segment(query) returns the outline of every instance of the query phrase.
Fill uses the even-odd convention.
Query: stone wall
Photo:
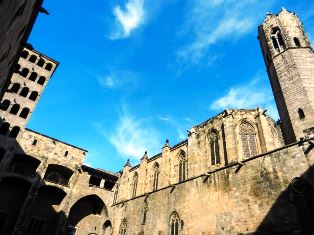
[[[180,216],[180,234],[184,235],[193,234],[207,235],[230,234],[247,234],[257,232],[286,232],[299,229],[303,226],[297,221],[295,204],[289,202],[289,193],[287,189],[291,181],[296,177],[302,177],[309,180],[310,184],[314,188],[314,180],[307,175],[314,174],[313,169],[310,169],[314,162],[314,155],[313,150],[304,154],[310,145],[306,142],[300,146],[296,145],[285,147],[252,159],[247,159],[243,166],[239,169],[239,165],[235,165],[212,172],[208,172],[208,176],[203,174],[191,178],[185,182],[159,190],[128,201],[118,203],[114,207],[113,220],[114,234],[118,234],[121,222],[126,218],[127,224],[127,234],[145,234],[158,235],[170,233],[170,216],[174,211]],[[148,207],[145,224],[143,222],[144,206],[146,202]]]

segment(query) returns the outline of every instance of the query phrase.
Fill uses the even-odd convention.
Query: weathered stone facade
[[[150,158],[146,151],[139,164],[132,167],[128,161],[121,172],[113,173],[83,165],[84,159],[87,151],[55,139],[25,128],[29,117],[24,119],[10,113],[12,103],[19,103],[33,111],[38,100],[30,101],[28,95],[23,96],[21,87],[12,93],[13,85],[19,82],[32,91],[37,91],[39,97],[57,65],[55,61],[33,50],[26,49],[19,62],[20,66],[19,71],[13,75],[12,83],[2,102],[6,100],[10,101],[8,108],[0,113],[4,122],[0,127],[0,234],[47,234],[150,235],[183,235],[298,234],[314,234],[314,138],[311,131],[314,127],[313,104],[313,93],[310,88],[314,83],[313,51],[297,17],[284,9],[277,15],[268,15],[265,21],[259,28],[259,37],[280,115],[283,132],[284,142],[279,124],[267,115],[266,111],[260,108],[250,109],[225,110],[214,117],[190,129],[187,139],[173,146],[167,140],[160,153]],[[43,87],[38,85],[38,80],[32,80],[29,75],[22,76],[24,67],[46,77]],[[297,34],[300,46],[292,46],[294,34]],[[31,55],[37,56],[36,65],[29,60]],[[13,135],[13,128],[9,129],[8,124],[21,130]],[[44,59],[44,64],[38,67],[40,57]],[[47,64],[51,64],[51,70],[46,69]]]

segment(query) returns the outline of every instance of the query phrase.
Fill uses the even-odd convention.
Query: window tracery
[[[244,158],[247,158],[253,156],[257,154],[257,149],[255,133],[254,127],[250,124],[246,122],[244,122],[240,124],[240,134],[243,152]]]

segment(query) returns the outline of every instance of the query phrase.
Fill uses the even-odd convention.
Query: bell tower
[[[301,138],[309,136],[314,134],[314,53],[309,39],[304,31],[302,24],[297,15],[282,8],[279,14],[267,14],[265,21],[258,27],[258,35],[269,78],[280,117],[281,121],[281,127],[284,139],[286,144],[292,143]]]

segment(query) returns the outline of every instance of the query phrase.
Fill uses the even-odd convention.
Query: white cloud
[[[211,58],[220,55],[209,50],[211,46],[223,41],[231,41],[236,40],[257,28],[258,24],[269,8],[276,1],[267,0],[263,1],[257,0],[210,0],[206,1],[202,0],[191,0],[186,16],[186,20],[183,24],[182,29],[179,33],[180,36],[187,38],[188,43],[178,49],[176,54],[178,62],[189,65],[198,63],[205,57]]]
[[[125,5],[125,9],[122,9],[120,6],[116,6],[113,11],[113,13],[116,19],[116,27],[112,33],[110,37],[113,40],[125,38],[129,37],[131,33],[141,25],[144,23],[145,16],[144,5],[144,0],[128,0],[128,1]]]
[[[278,115],[276,107],[274,103],[273,96],[269,87],[267,84],[267,77],[258,75],[258,76],[249,82],[248,84],[232,87],[229,90],[226,94],[212,102],[210,106],[210,109],[217,111],[217,110],[221,111],[227,108],[229,109],[246,108],[255,108],[258,106],[268,110],[268,114],[275,119],[278,119]]]
[[[116,86],[117,85],[117,81],[115,80],[113,76],[107,76],[104,78],[98,78],[98,83],[99,81],[100,85],[110,88],[112,88]]]
[[[162,146],[159,142],[159,135],[155,129],[147,123],[147,120],[143,119],[138,119],[132,116],[125,114],[120,117],[118,124],[113,133],[109,138],[110,143],[113,145],[118,153],[125,157],[128,157],[134,159],[140,159],[143,155],[146,150],[150,153],[157,153],[161,151]]]

